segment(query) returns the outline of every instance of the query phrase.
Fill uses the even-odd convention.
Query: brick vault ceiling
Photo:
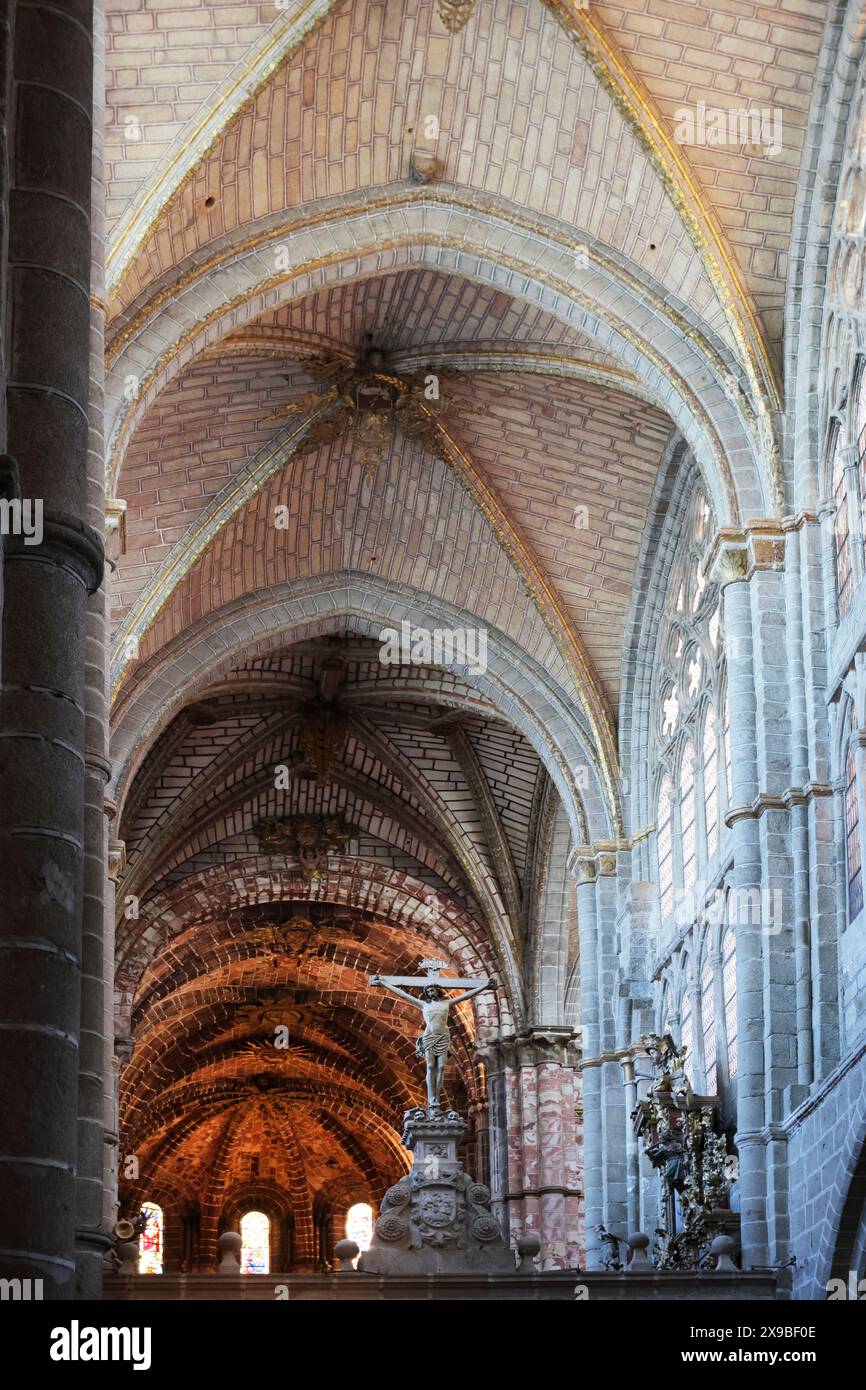
[[[299,1207],[326,1197],[374,1199],[406,1168],[397,1137],[402,1110],[418,1100],[415,1011],[367,985],[374,971],[414,972],[423,955],[441,955],[457,969],[498,967],[487,943],[503,932],[509,907],[521,951],[538,823],[549,786],[537,756],[524,739],[487,710],[477,694],[440,669],[382,667],[376,642],[348,634],[296,644],[234,668],[175,718],[143,763],[126,803],[121,829],[128,850],[120,897],[134,893],[143,904],[139,918],[122,917],[118,926],[118,996],[134,1048],[120,1086],[124,1149],[140,1158],[142,1185],[125,1184],[126,1208],[146,1197],[221,1208],[235,1189],[283,1192]],[[263,853],[256,828],[261,820],[301,815],[341,818],[349,833],[345,848],[328,856],[325,879],[304,880],[291,854]],[[465,1110],[483,1085],[474,1053],[476,1023],[472,1008],[458,1007],[447,1081],[448,1102]],[[301,734],[305,710],[324,700],[343,722],[333,768],[313,778]],[[250,873],[257,889],[239,903],[236,883]],[[289,787],[274,789],[274,766],[290,770]],[[287,1030],[287,1048],[273,1046],[278,1024]],[[333,886],[348,882],[344,903]]]
[[[143,1157],[147,1196],[202,1203],[208,1212],[254,1183],[307,1200],[377,1195],[404,1167],[394,1125],[417,1090],[413,1016],[399,1001],[371,997],[365,976],[383,965],[409,970],[431,951],[458,967],[501,971],[524,954],[540,827],[551,806],[550,784],[532,747],[472,689],[441,669],[383,670],[369,641],[346,634],[236,662],[215,684],[199,688],[147,752],[124,802],[119,831],[128,848],[123,888],[142,908],[118,924],[118,996],[136,1047],[122,1077],[124,1144]],[[681,104],[759,105],[780,111],[786,140],[772,171],[754,150],[693,146],[677,153],[677,177],[695,198],[771,364],[777,361],[794,192],[824,8],[810,0],[598,1],[570,34],[539,0],[481,0],[463,33],[446,37],[431,0],[319,0],[292,8],[195,0],[107,0],[107,191],[109,345],[159,311],[171,319],[175,295],[215,258],[242,258],[282,228],[419,192],[411,173],[426,157],[441,160],[434,187],[458,204],[518,211],[527,226],[564,231],[617,266],[723,354],[740,351],[727,300],[645,137],[654,112],[670,127]],[[672,420],[644,397],[627,363],[518,295],[505,274],[495,288],[427,265],[386,273],[371,263],[356,282],[318,290],[215,335],[150,402],[127,444],[116,493],[127,502],[126,545],[112,591],[119,633],[140,632],[143,669],[218,609],[316,577],[359,571],[423,594],[471,612],[535,655],[526,592],[547,589],[580,643],[601,723],[614,728],[623,639],[642,528]],[[346,438],[279,464],[229,513],[225,505],[287,429],[274,413],[315,388],[304,355],[359,349],[369,336],[407,367],[428,359],[463,371],[445,380],[441,409],[478,486],[402,437],[368,486]],[[352,835],[322,884],[306,882],[289,860],[262,856],[255,827],[264,816],[343,816]],[[322,691],[327,659],[334,658],[346,735],[332,773],[317,783],[305,774],[302,711]],[[472,1010],[462,1010],[448,1080],[449,1099],[464,1108],[479,1091]],[[520,984],[508,979],[501,1018],[478,1013],[480,1031],[514,1023]],[[270,1045],[274,1016],[285,1018],[292,1043],[283,1056]],[[578,691],[559,656],[546,668],[577,705]],[[426,113],[438,113],[441,136],[423,137]],[[290,769],[288,788],[273,788],[274,764]],[[289,530],[273,528],[275,506],[288,507]],[[624,108],[622,91],[639,94],[637,119]]]

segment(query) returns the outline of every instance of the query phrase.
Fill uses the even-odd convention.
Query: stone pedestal
[[[358,1268],[363,1273],[406,1276],[414,1274],[515,1273],[514,1253],[507,1247],[490,1207],[490,1191],[465,1172],[456,1152],[466,1130],[462,1118],[453,1111],[432,1111],[419,1108],[405,1112],[403,1143],[413,1154],[412,1172],[388,1190],[384,1196],[370,1249],[362,1255]]]

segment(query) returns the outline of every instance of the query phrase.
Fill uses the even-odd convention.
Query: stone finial
[[[360,1248],[354,1240],[343,1238],[335,1244],[335,1255],[338,1261],[338,1272],[357,1272],[352,1262],[360,1255]]]
[[[737,1273],[738,1271],[732,1257],[736,1247],[733,1239],[728,1236],[721,1235],[714,1238],[711,1244],[710,1252],[715,1258],[715,1272],[730,1272]]]
[[[533,1262],[540,1253],[541,1243],[537,1233],[527,1233],[517,1238],[516,1247],[519,1258],[517,1269],[518,1273],[535,1275],[537,1271]]]
[[[240,1255],[242,1244],[242,1238],[239,1232],[228,1231],[220,1235],[217,1244],[218,1250],[221,1257],[218,1267],[218,1273],[225,1274],[240,1274]]]
[[[650,1242],[649,1236],[641,1232],[627,1235],[626,1243],[632,1252],[632,1257],[626,1267],[625,1273],[634,1273],[651,1271],[653,1267],[647,1253]]]

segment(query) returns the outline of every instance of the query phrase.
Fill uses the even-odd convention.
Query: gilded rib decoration
[[[255,294],[260,295],[317,271],[344,261],[417,245],[418,236],[410,235],[376,242],[371,245],[354,245],[350,251],[341,249],[270,277],[222,304],[188,329],[159,357],[139,389],[139,398],[145,397],[152,384],[177,355],[209,327],[239,308]],[[666,359],[652,348],[622,320],[605,311],[603,321],[651,362],[664,378],[672,382],[702,428],[718,476],[723,482],[729,511],[732,518],[739,517],[733,478],[720,441],[711,421],[684,379],[673,373]],[[497,264],[516,271],[560,293],[596,317],[601,317],[599,305],[592,297],[563,279],[540,272],[536,266],[499,251],[496,256]],[[117,434],[109,463],[110,490],[116,491],[117,477],[129,427],[130,411]],[[426,245],[446,247],[477,255],[479,249],[462,237],[428,233],[423,237]],[[689,325],[682,332],[721,370],[722,364],[702,335]],[[114,359],[122,346],[140,326],[139,322],[131,324],[123,337],[112,344],[109,358]],[[668,310],[665,315],[676,323],[675,312]],[[659,301],[658,312],[665,312],[665,306]],[[205,266],[198,273],[207,273],[210,267]],[[571,249],[581,244],[575,239],[573,245]]]

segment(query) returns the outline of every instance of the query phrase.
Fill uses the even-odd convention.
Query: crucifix
[[[430,958],[420,962],[420,969],[425,972],[424,977],[387,977],[375,975],[369,977],[370,984],[382,986],[398,997],[420,1009],[424,1019],[425,1029],[416,1042],[416,1056],[426,1061],[426,1080],[428,1111],[440,1110],[439,1098],[450,1042],[448,1023],[448,1013],[451,1006],[469,999],[482,991],[493,987],[493,981],[489,976],[482,979],[442,977],[441,972],[448,963]],[[457,988],[466,991],[455,997],[447,997],[444,990]],[[421,998],[408,992],[404,986],[421,987]]]

